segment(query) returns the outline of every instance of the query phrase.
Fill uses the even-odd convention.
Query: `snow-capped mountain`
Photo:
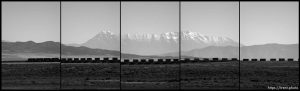
[[[119,51],[120,48],[119,35],[113,33],[109,31],[102,31],[99,33],[91,39],[86,42],[80,45],[85,46],[91,48],[105,49],[110,50],[115,50]]]
[[[156,55],[173,52],[178,52],[179,50],[179,33],[177,32],[165,32],[167,33],[155,34],[144,34],[140,33],[132,34],[122,34],[121,39],[122,48],[121,51],[124,53],[128,53],[142,55]],[[203,35],[200,33],[196,32],[184,31],[185,32],[181,32],[181,47],[182,51],[188,51],[194,49],[200,49],[209,46],[238,46],[238,42],[236,42],[231,39],[226,37],[212,36]],[[86,47],[112,50],[120,50],[120,40],[119,34],[115,34],[109,31],[102,31],[99,33],[91,39],[81,45]]]
[[[181,46],[182,51],[187,51],[195,49],[199,49],[210,46],[238,46],[239,44],[239,43],[227,37],[217,36],[212,36],[204,35],[198,32],[183,31],[181,35],[182,35]]]

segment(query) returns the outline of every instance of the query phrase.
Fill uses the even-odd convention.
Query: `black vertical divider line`
[[[3,6],[2,2],[4,1],[1,1],[1,40],[2,42],[3,37],[2,36],[2,30],[3,30],[2,26],[3,22],[2,23],[3,11]],[[2,72],[2,63],[3,65],[2,61],[3,62],[1,57],[1,67],[0,65],[1,69],[1,74]],[[2,45],[3,47],[2,43],[1,41],[1,51],[2,53]],[[1,79],[1,84],[3,82]],[[2,91],[2,87],[1,85],[1,89]],[[2,79],[2,74],[1,77]],[[2,58],[2,55],[1,56]]]
[[[120,0],[119,7],[120,11],[119,9],[120,17],[120,33],[119,34],[120,38],[119,43],[120,41],[120,56],[119,54],[120,58],[120,69],[119,67],[120,72],[119,70],[120,78],[119,77],[120,80],[119,85],[119,89],[122,90],[122,86],[120,85],[122,85],[121,80],[122,82],[121,77],[121,73],[122,75],[121,70],[122,70],[121,67],[122,67],[121,64],[122,57],[121,46],[121,0]]]
[[[61,55],[62,51],[61,53],[61,47],[62,43],[61,42],[62,38],[61,34],[62,36],[61,32],[62,34],[61,29],[61,24],[62,26],[61,21],[61,0],[60,3],[60,62],[59,60],[60,64],[60,86],[59,86],[61,90],[62,85],[61,87],[62,83],[62,78],[61,80],[62,76],[62,74],[61,70],[62,72],[61,67]]]
[[[62,75],[61,70],[61,1],[59,1],[59,21],[60,27],[59,25],[60,31],[59,35],[60,33],[60,39],[59,37],[60,41],[59,39],[60,45],[59,46],[60,50],[59,53],[60,51],[59,55],[60,63],[59,61],[60,66],[59,64],[60,69],[59,67],[60,73],[59,79],[60,77],[59,85],[59,89],[61,89],[61,80],[62,78],[61,73]]]
[[[300,10],[299,4],[300,6],[300,1],[298,1],[298,24],[296,25],[299,25],[299,8]],[[299,62],[300,64],[299,60],[300,62],[299,57],[298,55],[298,57],[298,68],[300,66]],[[300,80],[300,76],[298,74],[298,84]],[[300,39],[299,41],[300,37],[299,35],[298,38],[298,45],[300,41]],[[299,31],[299,26],[298,27],[298,35],[299,33],[300,29]],[[297,60],[296,58],[294,61]],[[298,72],[300,73],[299,70]],[[299,45],[298,48],[299,49]],[[298,51],[299,54],[299,50]]]
[[[4,1],[1,1],[1,41],[2,39],[2,29],[3,31],[2,26],[2,13],[3,9],[2,11],[3,6],[2,8],[2,2]],[[0,66],[2,70],[2,59],[1,60],[1,66]],[[1,43],[1,52],[2,50],[2,41]],[[2,91],[2,87],[1,85],[1,89]],[[2,84],[2,79],[1,82]],[[2,57],[2,55],[0,56]],[[2,74],[2,71],[1,72]],[[1,77],[2,77],[2,76],[1,75]]]
[[[298,1],[298,11],[299,9],[300,11],[300,7],[299,4],[300,6],[300,1]],[[298,12],[298,24],[296,25],[299,25],[299,11]],[[298,57],[298,66],[300,66],[299,62],[300,64],[299,60],[300,62],[299,57],[298,55]],[[300,82],[299,78],[300,80],[300,76],[298,74],[298,83],[300,83],[299,80]],[[299,26],[298,27],[298,31],[300,31],[299,28]],[[298,36],[298,39],[300,39],[300,36]],[[300,40],[298,40],[298,45],[300,41]],[[300,73],[299,70],[298,72]],[[299,45],[298,48],[299,49]],[[298,51],[299,54],[299,50]],[[295,60],[297,60],[296,58]],[[299,35],[299,32],[298,33]]]
[[[241,79],[240,81],[241,76],[240,78],[241,75],[240,66],[241,59],[240,61],[240,0],[238,5],[239,7],[238,11],[239,9],[239,20],[238,18],[239,22],[239,91],[241,87],[240,88]]]
[[[181,90],[181,1],[179,0],[179,39],[178,37],[179,41],[179,79],[178,77],[179,81],[179,90]]]

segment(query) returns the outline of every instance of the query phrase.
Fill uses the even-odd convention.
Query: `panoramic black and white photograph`
[[[240,58],[242,59],[240,65],[240,90],[257,89],[270,89],[275,90],[284,88],[289,89],[298,89],[299,85],[299,2],[244,2],[240,1],[240,25]]]
[[[119,28],[120,24],[119,13],[119,2],[79,2],[71,1],[69,2],[61,2],[61,82],[61,89],[65,90],[72,89],[120,89],[119,83],[120,81],[120,55]]]
[[[125,2],[125,1],[121,3],[121,44],[122,60],[125,63],[121,65],[121,88],[124,89],[179,89],[179,64],[171,63],[175,60],[179,61],[178,55],[179,49],[179,12],[179,2]],[[177,55],[168,55],[171,53],[175,53]],[[167,59],[169,63],[166,62]]]
[[[2,47],[1,52],[1,85],[1,89],[53,89],[55,90],[60,89],[60,49],[60,2],[2,2],[1,25],[2,26],[1,31],[2,42],[1,47]]]
[[[239,9],[239,2],[235,1],[236,2],[182,2],[181,5],[181,55],[182,62],[181,60],[181,89],[185,90],[196,89],[206,89],[229,90],[227,89],[238,90],[238,78],[239,70],[238,72],[239,63],[237,59],[239,55],[239,16],[238,17]]]
[[[298,90],[299,84],[299,1],[186,1],[181,1],[1,1],[1,90]]]

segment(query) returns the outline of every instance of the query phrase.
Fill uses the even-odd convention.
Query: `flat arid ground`
[[[121,65],[121,71],[119,63],[66,63],[50,62],[2,62],[2,89],[60,89],[60,81],[61,83],[61,89],[135,89],[211,89],[239,89],[239,74],[240,76],[240,82],[241,89],[266,89],[270,86],[279,87],[277,86],[285,87],[283,86],[291,87],[289,86],[299,87],[299,62],[269,62],[271,61],[263,62],[240,62],[240,74],[239,71],[239,62],[231,62],[213,62],[191,63],[182,63],[180,67],[178,64],[158,64],[144,65],[146,64],[138,65]],[[121,72],[121,84],[120,81],[120,70]],[[182,80],[178,80],[180,76]]]
[[[37,89],[55,90],[60,88],[60,63],[58,62],[32,62],[2,62],[1,66],[1,71],[2,89],[32,89],[39,90]]]
[[[272,62],[273,61],[257,62],[252,62],[248,61],[250,62],[241,62],[240,67],[241,73],[241,90],[254,89],[268,89],[268,86],[273,87],[280,87],[278,86],[285,87],[299,87],[299,62],[297,61],[290,62],[286,61]]]
[[[122,79],[121,88],[124,89],[179,89],[179,77],[180,79],[179,73],[180,69],[179,68],[179,64],[152,64],[150,65],[122,65],[121,73]]]
[[[187,63],[181,64],[181,88],[183,89],[187,89],[191,90],[196,89],[220,89],[218,90],[225,89],[236,89],[236,91],[239,87],[239,78],[238,80],[239,72],[239,62],[237,61],[232,61],[230,62],[212,62],[192,63]]]
[[[61,77],[62,83],[62,89],[120,89],[120,63],[62,63],[62,79]]]

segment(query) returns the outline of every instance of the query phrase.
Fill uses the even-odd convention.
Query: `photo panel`
[[[293,90],[298,89],[299,83],[299,2],[259,2],[246,2],[242,1],[240,4],[240,23],[241,27],[240,32],[240,38],[241,42],[240,53],[241,60],[240,67],[240,82],[241,90],[250,89],[259,89],[266,90],[264,89],[281,90]]]
[[[179,53],[179,2],[130,2],[123,1],[121,4],[121,59],[121,89],[175,89],[179,90],[179,59],[178,61]]]
[[[34,2],[26,2],[16,1],[12,2],[8,1],[3,1],[1,7],[1,14],[2,18],[1,22],[2,26],[1,30],[2,44],[1,54],[2,54],[1,63],[1,88],[7,90],[20,90],[18,89],[27,90],[31,89],[38,90],[55,90],[59,89],[60,85],[60,64],[59,60],[60,54],[60,15],[60,11],[59,2]]]
[[[80,2],[75,2],[62,1],[62,11],[61,15],[62,21],[61,20],[62,26],[62,64],[62,78],[61,76],[62,84],[62,89],[79,89],[112,90],[116,90],[120,89],[120,24],[120,2],[114,1],[110,2],[106,1]]]
[[[268,90],[294,90],[299,88],[299,2],[293,1],[274,1],[270,2],[264,1],[257,2],[253,1],[228,1],[224,2],[218,1],[211,2],[207,1],[148,1],[144,2],[134,1],[48,1],[41,2],[37,1],[24,2],[19,1],[1,1],[1,27],[2,48],[1,69],[1,88],[5,90],[70,90],[74,89],[91,90],[126,90],[149,89],[156,90],[160,89],[169,90]]]
[[[182,1],[181,4],[181,69],[181,89],[186,90],[196,90],[194,89],[202,90],[213,90],[230,89],[237,90],[239,87],[239,64],[238,60],[239,54],[239,2],[210,2],[202,1],[192,2]]]

